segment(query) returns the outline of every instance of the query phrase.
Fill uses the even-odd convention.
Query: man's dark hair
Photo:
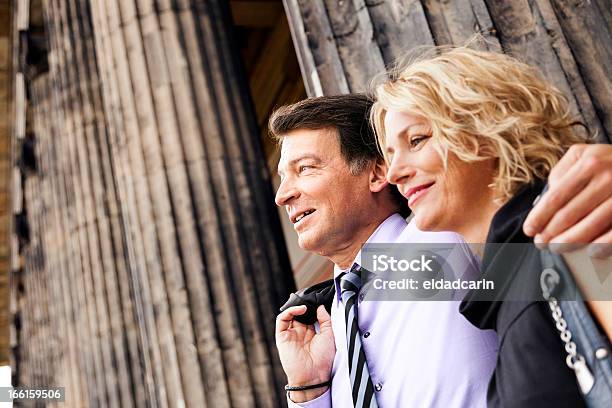
[[[370,111],[374,101],[368,96],[364,94],[345,94],[347,95],[326,96],[309,98],[296,103],[278,108],[271,116],[269,120],[269,130],[273,138],[278,142],[282,142],[283,137],[292,131],[300,129],[316,130],[323,129],[335,129],[339,142],[341,154],[348,165],[352,174],[356,175],[364,171],[367,166],[374,161],[384,159],[377,145],[374,130],[369,121]],[[398,212],[406,217],[410,214],[406,201],[395,187],[391,186],[390,190],[394,200],[398,206]]]

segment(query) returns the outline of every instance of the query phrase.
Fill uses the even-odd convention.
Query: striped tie
[[[362,285],[361,272],[367,272],[358,265],[354,264],[350,271],[342,275],[340,279],[341,295],[342,302],[345,310],[346,334],[348,346],[348,361],[350,378],[352,390],[352,397],[355,407],[379,407],[374,396],[374,390],[361,340],[361,333],[359,333],[357,307],[356,300],[360,289]]]

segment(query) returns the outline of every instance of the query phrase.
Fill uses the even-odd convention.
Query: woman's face
[[[436,142],[433,136],[430,123],[426,118],[403,112],[387,111],[384,123],[386,131],[386,152],[390,162],[387,178],[390,183],[397,185],[400,192],[408,201],[408,205],[413,211],[418,228],[425,231],[453,231],[466,235],[466,227],[481,221],[491,222],[483,219],[483,213],[488,213],[493,201],[493,191],[489,186],[493,180],[494,168],[494,159],[477,162],[463,162],[453,152],[448,152],[447,169],[442,159],[434,147]]]

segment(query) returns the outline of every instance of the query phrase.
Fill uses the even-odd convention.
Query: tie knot
[[[363,284],[361,276],[362,270],[361,266],[355,263],[348,272],[341,275],[340,280],[341,294],[348,292],[352,292],[357,293],[361,288]]]

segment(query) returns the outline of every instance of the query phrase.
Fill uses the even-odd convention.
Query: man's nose
[[[293,199],[298,198],[299,194],[298,190],[287,180],[282,181],[276,193],[275,201],[278,206],[283,206],[288,204]]]

